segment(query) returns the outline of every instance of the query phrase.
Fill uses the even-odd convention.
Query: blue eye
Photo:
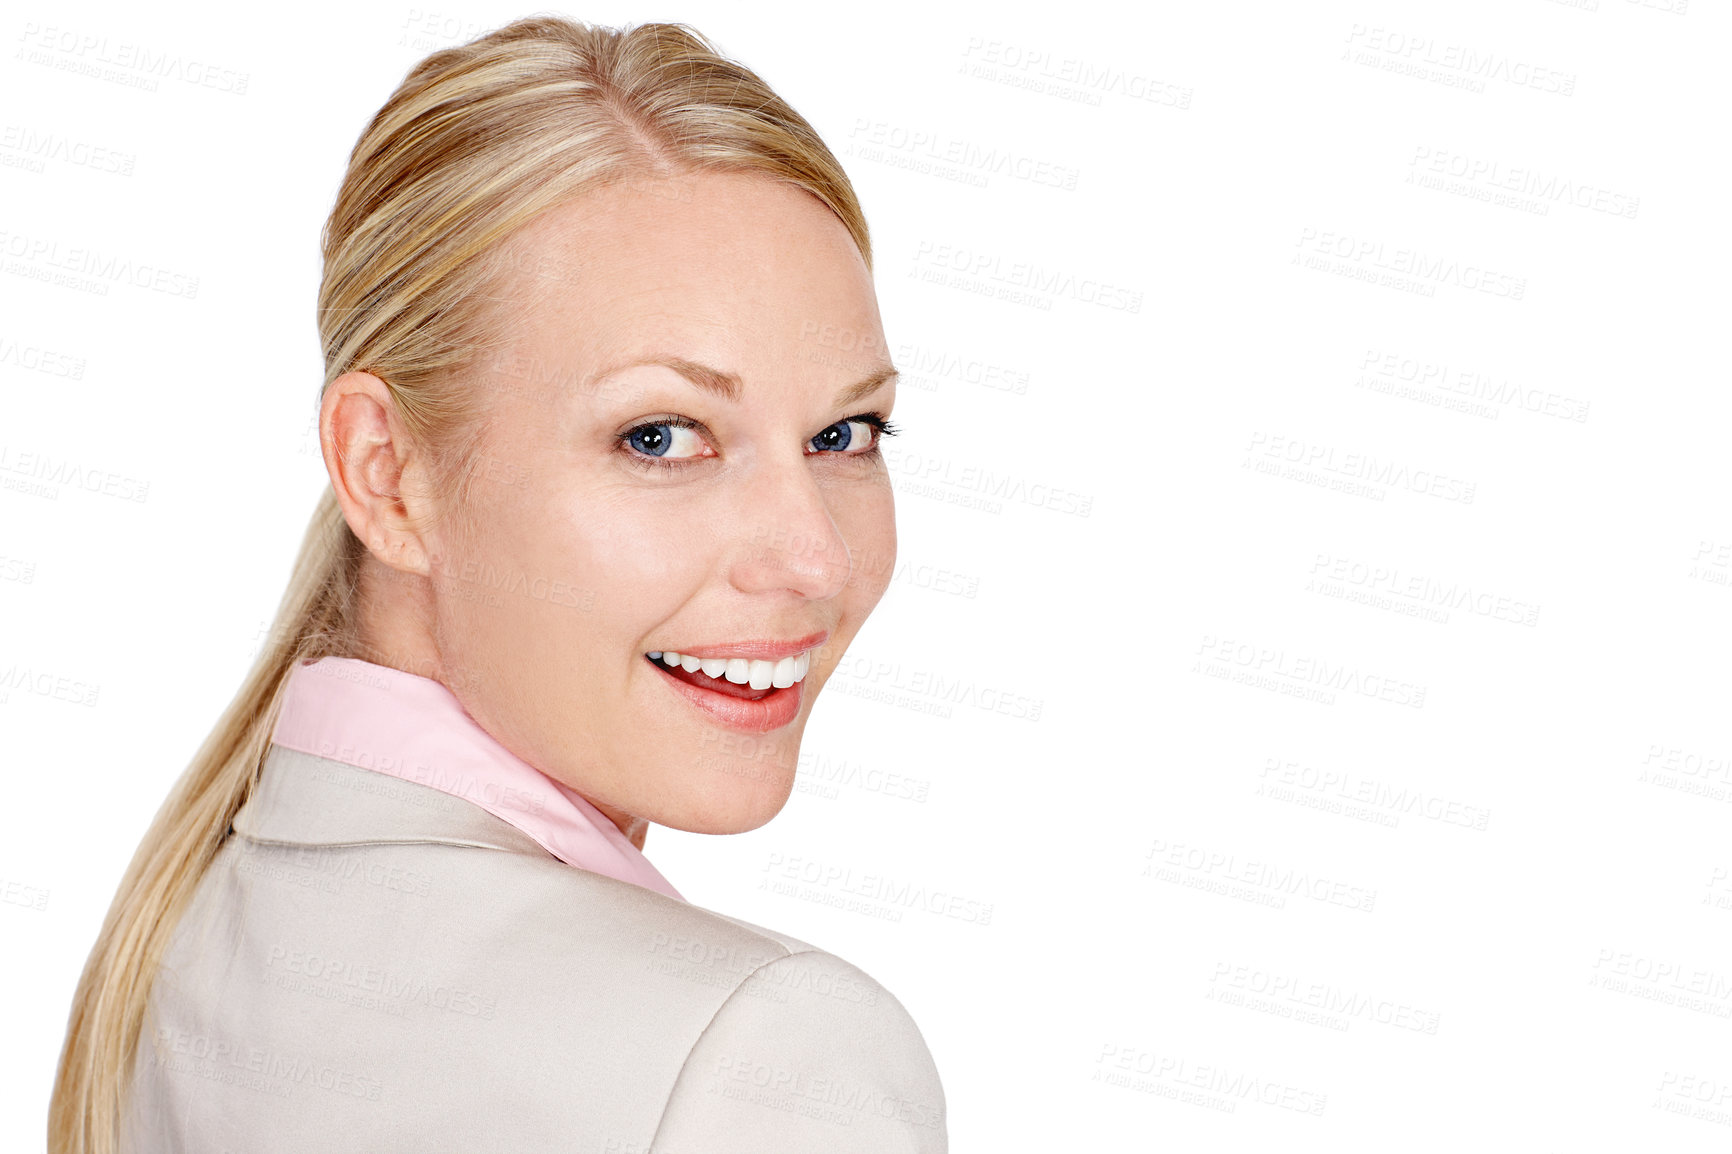
[[[674,421],[663,421],[636,426],[625,435],[625,441],[634,449],[648,457],[682,459],[701,455],[703,442],[690,425]]]
[[[864,455],[876,447],[876,435],[893,435],[895,431],[888,423],[876,414],[862,414],[831,425],[808,442],[822,452],[847,452],[852,449],[856,455]],[[864,432],[854,433],[849,426],[862,425]]]
[[[671,438],[664,430],[669,427],[658,425],[645,425],[632,430],[627,437],[628,442],[637,450],[651,456],[662,456],[671,443]]]
[[[813,438],[811,444],[823,450],[842,451],[848,448],[853,439],[849,426],[856,422],[844,421],[831,426]]]
[[[633,465],[652,470],[676,470],[686,464],[717,455],[706,442],[697,423],[685,417],[671,416],[637,425],[616,436],[617,443]],[[807,443],[816,453],[870,458],[878,451],[880,437],[896,434],[899,430],[880,414],[874,412],[859,414],[829,426]]]

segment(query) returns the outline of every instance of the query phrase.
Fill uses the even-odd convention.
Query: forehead
[[[656,179],[633,179],[600,188],[546,212],[503,246],[506,274],[501,293],[506,321],[528,344],[555,341],[588,360],[638,354],[671,341],[696,341],[713,351],[740,354],[760,345],[813,344],[815,332],[843,330],[876,335],[880,324],[870,275],[843,222],[811,194],[785,183],[758,176],[706,173]]]
[[[760,177],[708,173],[616,184],[593,191],[544,213],[500,248],[490,357],[476,378],[497,393],[496,402],[552,431],[588,412],[611,420],[617,411],[647,403],[658,374],[638,371],[601,379],[602,372],[636,361],[670,356],[739,374],[748,405],[778,395],[832,395],[889,361],[870,275],[845,225],[805,190]],[[501,408],[494,415],[515,427],[521,422]]]

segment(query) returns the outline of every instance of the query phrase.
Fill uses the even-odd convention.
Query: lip
[[[649,661],[661,674],[661,681],[690,703],[724,726],[743,732],[763,734],[785,727],[797,717],[803,700],[804,680],[787,687],[774,690],[764,697],[755,701],[732,697],[693,685],[674,677],[660,661]]]
[[[784,641],[760,639],[714,645],[698,645],[688,649],[677,646],[664,646],[652,651],[676,653],[714,659],[739,659],[776,661],[822,645],[829,637],[829,631],[820,631],[801,638]]]

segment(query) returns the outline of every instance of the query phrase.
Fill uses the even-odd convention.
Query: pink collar
[[[437,681],[359,659],[328,656],[289,671],[272,740],[274,744],[437,789],[470,802],[516,827],[565,863],[685,900],[617,827],[585,798],[511,753],[472,719],[449,689]]]

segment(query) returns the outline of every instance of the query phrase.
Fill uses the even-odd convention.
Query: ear
[[[418,486],[405,493],[404,479],[419,474],[419,461],[386,383],[370,373],[356,371],[345,374],[329,384],[322,396],[319,421],[321,450],[336,498],[352,531],[379,561],[404,573],[429,574],[430,543],[425,535],[434,511],[426,504]]]

